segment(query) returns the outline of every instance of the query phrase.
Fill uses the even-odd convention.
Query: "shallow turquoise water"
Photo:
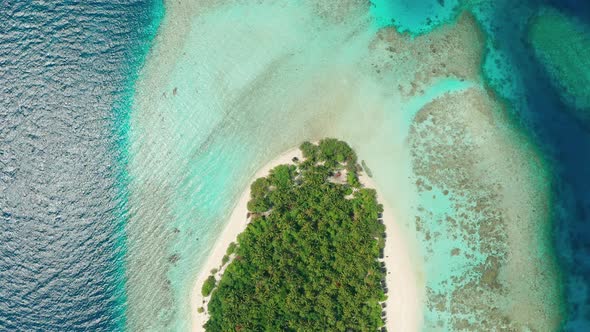
[[[408,111],[405,114],[405,119],[404,123],[411,124],[413,119],[418,111],[434,100],[448,93],[449,94],[464,91],[470,88],[476,87],[477,83],[456,79],[443,79],[438,81],[433,85],[427,88],[427,90],[422,94],[414,98],[405,106]]]
[[[407,0],[394,1],[382,0],[371,0],[371,14],[375,20],[375,24],[380,27],[389,26],[394,26],[401,32],[407,32],[411,34],[420,34],[425,33],[450,20],[458,13],[460,6],[460,0],[421,0],[417,1]]]
[[[160,43],[156,45],[139,82],[131,122],[131,212],[128,232],[130,243],[130,264],[129,315],[131,328],[135,330],[185,330],[189,325],[188,298],[192,282],[239,195],[256,169],[281,152],[305,140],[334,136],[347,140],[370,166],[387,202],[393,206],[399,219],[416,243],[415,250],[423,254],[427,289],[455,301],[451,296],[457,285],[443,282],[461,276],[472,271],[488,256],[470,243],[452,237],[456,229],[434,221],[456,212],[457,198],[444,200],[441,188],[429,193],[417,192],[408,140],[416,112],[432,101],[452,95],[484,88],[480,77],[454,77],[452,72],[433,76],[430,66],[439,66],[436,61],[459,62],[466,66],[476,64],[472,58],[480,45],[463,45],[464,52],[448,49],[441,42],[434,62],[404,61],[402,55],[399,63],[388,60],[393,57],[381,44],[388,39],[376,40],[377,27],[368,7],[334,6],[307,0],[287,5],[269,1],[255,5],[229,4],[189,14],[191,8],[168,9],[175,21],[191,23],[181,26],[163,24]],[[446,310],[425,310],[424,320],[431,325],[441,321],[449,328],[452,319]],[[417,231],[414,220],[420,206],[427,207],[434,218]],[[508,134],[493,129],[505,151],[515,151],[501,137]],[[463,35],[478,28],[467,19],[462,21]],[[448,10],[447,19],[457,14],[446,6],[433,6],[432,10]],[[422,46],[414,52],[429,52],[429,40],[421,39]],[[416,85],[415,92],[396,87],[414,81]],[[402,35],[399,47],[408,47],[412,39]],[[143,293],[143,289],[152,289],[151,299]],[[507,178],[496,172],[494,176],[501,182]],[[456,247],[464,254],[450,256]],[[475,122],[468,130],[478,132]],[[479,316],[464,316],[472,321]],[[530,192],[518,192],[527,198]],[[526,166],[515,171],[527,172]],[[158,317],[147,321],[142,317]]]

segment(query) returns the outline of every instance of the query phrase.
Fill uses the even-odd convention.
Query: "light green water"
[[[590,27],[553,9],[543,7],[532,21],[529,33],[529,37],[537,56],[556,86],[557,86],[564,100],[572,106],[576,107],[585,118],[590,118],[590,73],[590,58],[581,55],[590,53]]]
[[[285,150],[304,141],[330,136],[347,140],[368,164],[384,198],[395,209],[396,221],[404,228],[426,279],[425,329],[455,329],[462,324],[449,314],[453,306],[461,306],[460,315],[471,321],[489,320],[494,327],[502,324],[520,327],[553,322],[551,298],[556,283],[551,278],[552,265],[543,268],[548,274],[538,273],[542,262],[529,257],[548,258],[547,253],[535,250],[542,239],[535,225],[546,218],[546,210],[531,212],[525,204],[510,204],[515,201],[542,204],[546,183],[542,169],[525,161],[536,156],[507,126],[500,107],[483,92],[480,70],[485,40],[471,16],[461,16],[456,24],[442,26],[422,37],[413,38],[389,28],[378,30],[365,1],[343,1],[333,5],[311,1],[261,1],[257,4],[227,1],[169,2],[162,27],[137,87],[131,120],[130,187],[128,322],[131,331],[189,330],[189,296],[192,283],[238,198],[256,169]],[[446,147],[449,153],[438,153],[444,140],[442,133],[433,141],[425,130],[432,132],[465,133],[454,142],[469,145],[460,155],[474,163],[445,168],[459,151]],[[482,280],[482,265],[490,256],[499,257],[500,289],[478,284],[466,287],[467,280]],[[439,222],[443,217],[460,215],[483,197],[489,197],[486,213],[466,216],[464,228]],[[416,120],[427,106],[454,96],[469,96],[451,100],[454,107],[434,106],[444,115],[439,125]],[[434,169],[445,169],[455,181],[466,174],[478,181],[471,188],[444,187],[434,174]],[[482,310],[461,301],[453,293],[462,289],[468,297],[482,291],[498,310]],[[460,237],[465,227],[476,225],[492,215],[498,218],[493,232]],[[528,278],[539,279],[536,289],[515,281],[522,271],[511,270],[513,257],[520,257]],[[509,236],[510,224],[532,234],[518,239]],[[519,312],[517,317],[510,316],[511,310],[537,303],[530,312]],[[426,192],[419,180],[432,182],[433,190]],[[461,255],[450,255],[453,248],[461,248]],[[519,186],[510,185],[515,176],[520,179]],[[513,294],[528,293],[526,300]],[[395,285],[389,285],[391,294],[395,294]],[[497,171],[486,171],[491,164]],[[446,305],[436,306],[443,299]]]

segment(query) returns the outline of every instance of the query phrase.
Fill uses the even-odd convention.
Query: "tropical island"
[[[201,296],[207,299],[197,310],[201,312],[207,311],[208,319],[204,326],[207,331],[249,330],[325,330],[336,331],[359,330],[377,330],[385,325],[386,271],[383,261],[385,242],[385,227],[380,219],[384,208],[377,200],[376,190],[363,187],[359,179],[360,167],[355,153],[345,142],[334,139],[323,139],[317,145],[306,141],[300,146],[301,156],[292,158],[292,164],[285,164],[274,167],[267,176],[256,179],[250,186],[250,199],[247,204],[249,223],[243,232],[227,248],[219,268],[213,269],[200,288]]]

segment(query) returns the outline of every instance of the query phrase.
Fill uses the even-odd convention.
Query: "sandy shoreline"
[[[386,326],[388,331],[402,331],[406,332],[419,331],[422,321],[422,308],[421,297],[415,267],[411,259],[411,253],[400,226],[394,222],[393,212],[389,205],[378,195],[380,202],[384,206],[383,219],[386,228],[387,236],[384,252],[384,261],[387,269],[386,282],[389,289],[388,298],[386,302]],[[249,221],[246,217],[247,213],[247,203],[250,198],[250,184],[257,178],[268,175],[269,171],[278,165],[291,163],[293,157],[303,158],[298,147],[285,152],[262,167],[248,183],[232,213],[223,232],[215,243],[213,248],[194,283],[190,299],[191,321],[191,332],[204,331],[203,326],[208,318],[205,304],[208,299],[204,298],[201,293],[201,287],[212,269],[219,267],[230,243],[236,241],[238,235],[244,231]],[[360,182],[367,188],[377,189],[374,181],[363,173],[359,178]],[[206,309],[202,314],[197,311],[202,305]],[[223,271],[217,272],[215,277],[219,280]]]
[[[382,218],[387,234],[384,251],[384,261],[387,269],[386,282],[389,291],[385,310],[387,319],[385,324],[387,331],[392,332],[400,331],[405,332],[417,332],[421,330],[422,324],[422,302],[424,297],[421,282],[418,277],[418,266],[412,260],[412,250],[405,236],[405,232],[400,225],[395,222],[393,211],[391,207],[380,194],[375,182],[363,172],[358,178],[365,187],[377,190],[377,197],[384,209]]]

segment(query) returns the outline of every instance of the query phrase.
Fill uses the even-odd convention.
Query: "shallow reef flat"
[[[426,249],[427,301],[425,328],[449,330],[529,330],[536,331],[557,329],[562,318],[560,310],[561,292],[557,265],[551,249],[549,198],[548,191],[549,177],[537,152],[507,121],[502,106],[483,89],[470,89],[464,92],[446,95],[431,102],[417,113],[409,135],[416,183],[421,196],[415,220],[416,227]]]
[[[413,37],[408,33],[401,33],[392,27],[383,28],[378,31],[375,38],[370,45],[372,58],[370,64],[382,82],[391,84],[398,89],[401,96],[408,98],[423,94],[426,89],[441,78],[452,78],[456,80],[478,82],[483,54],[485,38],[472,15],[467,12],[458,17],[456,22],[444,25],[428,34]]]
[[[516,328],[554,321],[559,313],[559,296],[550,278],[556,274],[553,262],[540,269],[535,259],[552,261],[552,250],[546,246],[549,227],[546,166],[525,137],[516,134],[499,103],[487,93],[480,71],[485,39],[472,15],[466,14],[419,37],[375,26],[366,2],[350,0],[332,8],[323,1],[262,1],[246,4],[239,1],[167,1],[167,13],[137,87],[130,124],[130,220],[128,224],[128,326],[133,330],[188,330],[189,321],[189,297],[193,282],[241,193],[256,170],[281,152],[308,140],[332,137],[347,140],[371,169],[376,182],[413,250],[416,277],[422,284],[425,307],[424,327],[443,326],[453,330],[482,317],[490,327],[509,325]],[[454,137],[458,144],[469,144],[459,157],[475,163],[446,169],[447,177],[441,180],[436,169],[454,159],[450,152],[440,151],[443,142]],[[547,293],[541,302],[529,303],[524,297],[529,290],[543,289]],[[515,266],[527,266],[523,279],[534,283],[526,285],[515,279]],[[449,215],[459,227],[439,221]],[[443,234],[458,240],[441,241]],[[536,213],[523,209],[534,205]],[[395,285],[389,285],[391,294],[395,294]],[[444,285],[438,278],[449,277]],[[429,119],[442,122],[433,126]]]

